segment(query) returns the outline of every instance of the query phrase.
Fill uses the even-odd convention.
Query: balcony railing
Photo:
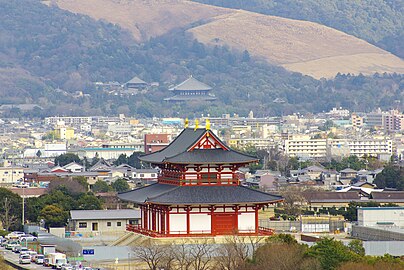
[[[215,233],[210,230],[200,230],[196,231],[194,230],[188,234],[186,231],[172,231],[168,234],[150,230],[142,228],[141,225],[134,225],[128,224],[126,227],[127,231],[129,231],[145,235],[147,236],[160,238],[163,237],[179,237],[183,236],[192,237],[202,237],[220,235],[224,235],[221,233]],[[242,236],[258,235],[259,236],[269,236],[275,234],[275,230],[270,228],[262,227],[258,227],[258,232],[253,231],[249,230],[241,230],[234,233],[234,234]]]

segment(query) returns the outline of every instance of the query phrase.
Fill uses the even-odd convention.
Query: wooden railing
[[[150,230],[142,228],[141,225],[136,225],[128,224],[126,227],[127,231],[129,231],[145,235],[152,237],[179,237],[183,236],[192,237],[215,236],[216,234],[210,230],[206,230],[192,231],[190,234],[185,231],[172,231],[168,234]],[[239,231],[234,234],[242,236],[256,235],[263,236],[269,236],[274,234],[276,230],[264,227],[259,227],[258,232],[245,230],[246,231]]]

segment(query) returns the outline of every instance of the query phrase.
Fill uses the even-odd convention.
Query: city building
[[[307,136],[301,136],[303,137],[298,137],[290,139],[285,140],[284,145],[284,153],[291,157],[310,158],[322,158],[327,156],[327,139],[312,139]]]
[[[169,145],[171,139],[171,135],[169,134],[145,134],[144,137],[144,152],[147,154],[158,151],[162,150],[164,148]]]
[[[282,197],[241,186],[237,171],[241,167],[257,161],[256,158],[232,150],[221,141],[208,127],[207,129],[199,128],[185,128],[172,143],[162,150],[140,157],[143,162],[147,162],[159,167],[161,171],[157,183],[119,194],[119,199],[139,205],[142,213],[142,226],[129,225],[127,230],[155,237],[213,236],[218,235],[229,235],[233,234],[248,235],[272,234],[272,230],[259,227],[258,218],[258,212],[262,207],[282,201]]]
[[[11,166],[7,167],[0,167],[0,186],[4,186],[11,185],[19,180],[22,180],[24,177],[24,171],[23,173],[24,168],[20,167]]]
[[[383,227],[387,226],[390,227],[395,227],[400,228],[404,227],[404,207],[362,207],[358,209],[358,226]]]

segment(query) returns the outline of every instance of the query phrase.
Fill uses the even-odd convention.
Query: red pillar
[[[156,231],[156,218],[155,211],[154,207],[152,207],[151,212],[152,217],[151,218],[152,223],[151,225],[151,229],[154,231]]]
[[[190,208],[188,205],[186,208],[186,214],[187,230],[187,235],[191,234],[190,233]]]
[[[258,212],[258,211],[260,207],[257,204],[254,208],[255,210],[255,233],[258,234],[259,225]]]
[[[170,234],[170,208],[167,208],[166,215],[166,234]]]
[[[238,220],[239,210],[239,206],[236,205],[234,208],[235,214],[235,222],[234,220],[235,226],[235,231],[238,233],[239,232],[238,227]]]
[[[143,224],[142,224],[144,229],[148,229],[148,215],[147,206],[143,206],[143,218],[144,216]]]

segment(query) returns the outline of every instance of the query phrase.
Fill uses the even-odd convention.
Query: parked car
[[[30,264],[31,260],[31,258],[29,254],[22,254],[21,256],[20,254],[19,263],[22,264]]]

